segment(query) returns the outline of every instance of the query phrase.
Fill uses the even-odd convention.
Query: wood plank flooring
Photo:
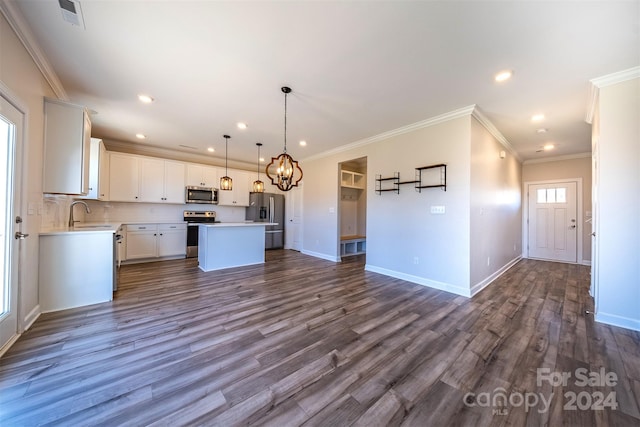
[[[366,271],[362,255],[336,264],[287,250],[268,251],[266,264],[204,273],[193,259],[124,266],[119,273],[120,287],[113,302],[42,315],[0,360],[0,425],[5,426],[59,425],[158,426],[198,425],[323,426],[426,426],[463,425],[476,426],[529,425],[640,426],[640,333],[595,323],[591,314],[588,267],[528,260],[521,261],[476,297],[468,299]],[[575,378],[578,367],[590,372],[614,372],[616,383],[582,385]],[[592,409],[600,395],[615,394],[616,409]],[[564,385],[540,379],[538,368],[553,374],[571,373]],[[580,397],[571,405],[572,393]]]

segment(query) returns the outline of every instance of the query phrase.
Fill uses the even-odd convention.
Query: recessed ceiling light
[[[247,129],[247,127],[248,127],[246,123],[239,122],[238,124],[237,122],[237,127],[240,129]]]
[[[299,143],[300,146],[306,146],[307,144],[307,142],[303,140],[302,139]]]
[[[536,114],[531,117],[531,121],[536,122],[538,122],[544,120],[545,118],[544,114],[538,113],[540,114]]]
[[[264,157],[260,157],[259,160],[260,162],[264,162],[265,161]]]
[[[546,128],[540,128],[535,131],[540,134],[547,133],[548,131],[548,129]]]
[[[208,153],[209,152],[213,152],[215,151],[213,147],[208,147],[210,148],[207,148]]]
[[[136,138],[141,139],[146,139],[146,135],[145,135],[141,133],[137,133],[136,136]]]
[[[137,96],[139,100],[144,103],[152,103],[154,100],[151,96],[143,94],[141,94]]]
[[[503,70],[495,75],[494,78],[496,82],[502,82],[507,80],[511,78],[513,74],[513,70]]]
[[[544,150],[547,151],[551,150],[555,148],[555,145],[550,143],[549,144],[545,144],[543,147]]]

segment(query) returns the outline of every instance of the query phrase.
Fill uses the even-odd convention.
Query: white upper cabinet
[[[218,178],[218,171],[216,167],[196,164],[187,164],[186,181],[186,186],[193,186],[217,188],[219,187]]]
[[[115,201],[131,202],[140,201],[139,198],[139,158],[131,155],[111,152],[109,156],[109,180],[110,200]]]
[[[132,155],[120,153],[110,153],[110,200],[115,201],[161,203],[170,203],[183,204],[185,197],[185,164],[181,162]]]
[[[89,172],[91,123],[88,113],[84,107],[53,99],[45,98],[44,105],[45,124],[44,149],[43,192],[74,195],[86,195],[89,190]]]
[[[249,196],[253,175],[249,172],[233,169],[229,169],[228,174],[232,179],[233,186],[231,191],[227,191],[219,190],[218,194],[219,200],[219,205],[228,206],[249,206]],[[224,176],[225,171],[222,167],[219,171],[220,176]]]
[[[108,200],[108,156],[104,144],[101,139],[91,138],[90,151],[89,178],[89,186],[87,196],[80,197],[84,199],[103,200]]]

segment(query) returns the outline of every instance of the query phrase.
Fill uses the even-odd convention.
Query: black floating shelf
[[[442,188],[446,192],[447,183],[446,164],[435,164],[433,165],[425,166],[416,168],[416,185],[415,187],[416,191],[421,192],[422,189],[435,188]],[[429,184],[423,185],[423,171],[431,169],[437,169],[438,167],[440,170],[440,180],[439,184]]]
[[[382,194],[382,192],[388,192],[392,191],[397,193],[395,194],[399,194],[399,185],[400,181],[399,172],[394,172],[394,177],[388,177],[384,178],[380,175],[376,175],[376,188],[375,190],[378,195]],[[389,183],[390,181],[393,186],[392,188],[383,188],[383,183]]]

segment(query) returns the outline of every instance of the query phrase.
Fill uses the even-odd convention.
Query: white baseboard
[[[404,280],[410,282],[459,295],[467,297],[471,296],[468,289],[458,286],[421,277],[408,274],[368,264],[365,265],[365,270]]]
[[[24,318],[23,323],[23,327],[24,325],[22,332],[27,331],[39,317],[41,313],[40,305],[36,305],[26,317]]]
[[[306,250],[302,250],[301,253],[307,255],[323,259],[334,262],[341,262],[341,258],[339,257],[333,256],[326,254],[310,251]]]
[[[470,291],[471,297],[475,295],[503,274],[523,258],[521,256],[517,256],[517,257],[513,259],[506,264],[498,270],[483,280],[476,284],[471,287],[471,293]]]
[[[598,312],[595,316],[595,320],[598,322],[603,323],[614,326],[620,327],[637,331],[640,331],[640,319],[636,319],[624,317],[606,313]]]
[[[591,260],[583,260],[582,259],[581,264],[587,266],[591,266]]]
[[[17,340],[21,335],[22,334],[15,334],[5,345],[0,348],[0,357],[2,357],[11,347]]]

